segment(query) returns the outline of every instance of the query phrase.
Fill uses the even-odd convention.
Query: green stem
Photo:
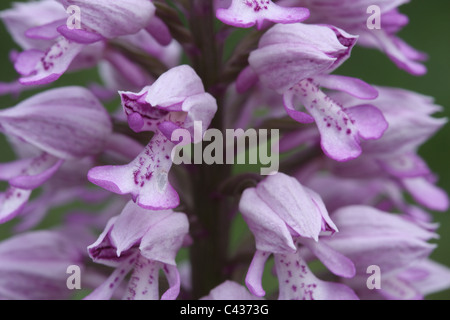
[[[193,182],[194,194],[194,214],[197,220],[192,223],[191,229],[194,241],[190,249],[190,254],[192,269],[192,283],[193,287],[192,298],[196,299],[208,294],[210,290],[225,280],[225,267],[227,259],[230,224],[230,209],[229,198],[219,196],[219,185],[232,174],[232,165],[208,165],[204,164],[195,166],[191,178]],[[191,30],[198,52],[192,59],[194,68],[203,81],[206,90],[215,96],[218,103],[218,110],[212,122],[211,127],[224,131],[223,110],[222,104],[223,92],[217,88],[221,72],[222,47],[216,42],[215,23],[215,15],[212,1],[198,0],[190,0],[190,13],[189,22]]]

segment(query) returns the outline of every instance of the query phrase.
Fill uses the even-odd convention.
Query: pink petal
[[[19,79],[20,83],[26,85],[38,85],[51,83],[56,80],[67,71],[71,63],[83,48],[83,45],[72,42],[61,36],[57,41],[39,60],[35,59],[32,61],[36,62],[33,67],[29,66],[28,65],[27,70],[32,71],[25,74],[25,76]],[[16,62],[16,69],[22,71],[26,68],[22,64],[23,59],[19,58],[18,62]],[[32,62],[30,61],[27,64]]]
[[[278,277],[279,285],[279,300],[359,300],[353,290],[342,284],[323,281],[315,277],[309,268],[307,264],[298,253],[289,255],[275,254],[275,260],[276,272]]]
[[[171,152],[175,145],[160,133],[157,133],[139,156],[128,165],[95,167],[89,171],[88,176],[89,181],[106,189],[112,192],[120,194],[131,194],[135,202],[142,207],[147,209],[156,210],[175,208],[179,203],[179,199],[178,195],[168,181],[168,174],[172,165]]]
[[[262,28],[264,20],[267,20],[278,23],[290,23],[301,22],[309,17],[309,11],[305,8],[298,8],[282,7],[277,5],[270,0],[259,1],[257,0],[233,0],[229,9],[219,8],[216,13],[218,19],[227,24],[237,27],[246,28],[251,27],[256,24],[259,30]]]

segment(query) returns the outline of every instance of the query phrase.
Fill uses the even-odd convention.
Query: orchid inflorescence
[[[7,189],[0,196],[0,223],[15,221],[14,235],[0,243],[0,299],[67,299],[75,296],[67,281],[68,266],[80,266],[84,299],[233,299],[293,299],[419,299],[450,286],[450,269],[431,260],[438,227],[429,211],[446,211],[449,206],[447,194],[436,185],[436,177],[417,150],[447,122],[432,115],[442,109],[430,97],[404,89],[376,86],[335,72],[351,58],[352,49],[358,45],[382,51],[398,68],[417,76],[425,74],[425,54],[416,50],[396,35],[409,21],[397,8],[408,1],[362,0],[38,0],[16,3],[0,13],[0,17],[20,50],[11,52],[10,59],[18,75],[16,82],[0,84],[0,91],[18,96],[25,91],[41,90],[13,107],[0,109],[0,129],[15,152],[16,160],[0,164],[0,179],[7,182]],[[277,129],[254,148],[237,148],[238,157],[269,147],[278,164],[258,173],[253,166],[236,165],[236,147],[225,132],[241,129],[241,140],[261,141],[262,130]],[[54,87],[62,76],[69,80],[73,71],[95,70],[101,83]],[[41,228],[41,223],[54,208],[64,208],[63,217],[56,226]],[[381,28],[368,28],[367,7],[379,8]],[[271,262],[278,285],[270,286],[265,282]],[[368,270],[379,270],[379,285],[370,285]],[[188,151],[193,145],[205,159],[201,162]],[[245,228],[243,237],[235,237],[235,224]],[[185,161],[174,161],[180,153]],[[229,40],[239,33],[239,41]]]

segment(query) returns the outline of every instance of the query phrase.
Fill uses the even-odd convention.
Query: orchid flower
[[[191,139],[198,139],[194,134],[194,124],[197,120],[202,123],[201,131],[205,133],[217,109],[216,101],[210,94],[206,93],[200,79],[192,68],[186,65],[174,68],[162,75],[153,85],[146,87],[139,93],[121,92],[122,105],[131,129],[136,132],[149,131],[156,132],[149,143],[144,149],[130,164],[122,166],[108,166],[94,168],[87,174],[90,181],[112,192],[120,194],[131,194],[135,202],[144,208],[155,210],[174,208],[179,205],[179,196],[168,181],[168,176],[172,163],[172,151],[176,144],[171,139],[173,131],[177,128],[182,128],[192,132]]]
[[[357,158],[363,152],[360,146],[361,140],[374,140],[379,139],[387,128],[387,124],[380,110],[366,102],[352,108],[344,108],[322,91],[320,87],[341,91],[364,100],[371,100],[377,97],[378,93],[373,87],[358,79],[329,74],[341,65],[349,57],[357,38],[336,27],[329,26],[298,24],[291,25],[277,25],[268,30],[259,41],[259,48],[251,53],[249,59],[250,67],[242,72],[237,81],[238,89],[242,91],[248,88],[241,83],[254,82],[255,77],[261,81],[264,86],[274,90],[283,95],[284,103],[287,114],[299,123],[310,123],[315,122],[321,134],[321,146],[326,155],[337,161],[346,161]],[[306,109],[308,113],[298,110],[297,103],[301,103]],[[286,50],[280,50],[281,45]]]
[[[294,178],[279,173],[265,179],[255,188],[246,189],[242,196],[239,207],[244,219],[247,223],[255,238],[257,250],[255,254],[246,277],[246,283],[252,293],[257,296],[264,296],[265,292],[261,283],[264,266],[270,255],[274,253],[276,268],[280,286],[279,299],[352,299],[356,298],[352,290],[340,284],[325,282],[315,277],[308,267],[297,246],[304,245],[309,249],[334,273],[346,277],[353,277],[355,270],[352,262],[344,256],[323,245],[319,237],[322,231],[334,232],[338,231],[330,217],[319,195],[313,191],[304,187]]]
[[[188,232],[189,225],[185,214],[171,211],[172,210],[154,212],[141,208],[130,201],[125,207],[120,215],[110,219],[105,229],[96,242],[88,247],[89,254],[95,262],[116,268],[108,279],[91,293],[86,299],[101,300],[111,298],[121,282],[131,270],[134,270],[123,298],[128,299],[159,299],[158,282],[158,270],[163,270],[166,275],[170,288],[162,295],[161,299],[176,299],[180,289],[180,276],[176,266],[175,257],[182,244],[184,239]]]

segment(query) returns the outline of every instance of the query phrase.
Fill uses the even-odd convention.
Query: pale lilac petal
[[[170,184],[168,180],[168,174],[172,165],[171,152],[175,145],[158,132],[152,139],[139,156],[128,165],[95,167],[89,171],[88,176],[89,181],[105,189],[118,194],[131,194],[135,202],[142,207],[147,209],[156,210],[175,208],[179,203],[179,198],[177,193]]]
[[[159,17],[155,16],[150,20],[150,22],[146,28],[146,29],[149,33],[157,42],[163,46],[165,46],[169,45],[172,41],[172,36],[169,29],[165,23],[159,18]]]
[[[323,87],[334,90],[341,91],[345,92],[357,98],[361,99],[372,100],[378,97],[378,91],[373,87],[360,79],[349,77],[337,75],[320,75],[314,77],[314,81],[318,82]]]
[[[279,44],[263,47],[252,52],[249,58],[249,62],[254,71],[258,74],[259,78],[264,86],[282,93],[286,91],[302,80],[323,72],[329,69],[334,63],[337,60],[313,48],[299,44],[292,44],[288,43],[283,46],[282,51]]]
[[[46,41],[42,39],[34,39],[27,36],[27,32],[30,28],[42,26],[48,26],[58,21],[67,20],[67,15],[63,6],[57,2],[52,0],[42,0],[44,1],[20,2],[14,2],[12,8],[0,12],[0,16],[13,39],[22,49],[27,50],[32,48],[41,49],[47,48],[51,43],[53,41]]]
[[[363,36],[371,39],[374,46],[384,51],[387,55],[399,68],[404,70],[412,74],[417,76],[421,76],[427,73],[427,68],[421,63],[413,60],[409,58],[410,54],[409,49],[405,55],[404,48],[405,50],[404,42],[399,42],[397,37],[388,35],[385,30],[381,29],[382,30],[370,30],[370,32],[366,32],[361,34]]]
[[[432,210],[441,211],[446,211],[449,207],[449,199],[447,193],[443,190],[437,186],[429,182],[426,178],[422,177],[416,177],[414,178],[405,178],[401,179],[401,183],[406,189],[414,198],[417,202],[426,207]]]
[[[249,267],[245,280],[246,285],[252,294],[258,297],[263,297],[266,293],[262,285],[262,279],[266,262],[269,257],[270,257],[271,253],[257,250],[255,253],[250,266]]]
[[[387,299],[392,300],[423,300],[423,295],[415,288],[408,282],[404,280],[394,276],[382,280],[382,289],[379,293]]]
[[[60,168],[64,161],[50,155],[44,153],[42,156],[33,159],[33,160],[27,168],[16,176],[9,180],[10,185],[16,188],[30,190],[37,188],[40,186],[53,176],[59,168]]]
[[[340,228],[340,232],[335,234],[334,237],[340,237],[344,234],[349,234],[353,232],[357,235],[362,235],[366,233],[372,235],[406,235],[423,240],[429,240],[437,237],[437,235],[433,232],[425,229],[420,226],[405,219],[400,216],[388,213],[368,206],[357,205],[342,208],[333,213],[333,220]],[[332,239],[330,237],[324,240]]]
[[[384,276],[409,266],[416,261],[427,258],[436,246],[425,241],[434,238],[435,234],[424,229],[414,223],[393,214],[382,212],[374,208],[363,206],[349,206],[334,212],[333,219],[341,231],[330,237],[324,237],[320,239],[353,261],[355,265],[357,274],[361,275],[366,274],[367,268],[371,265],[376,265],[380,267]]]
[[[424,160],[416,154],[410,152],[410,153],[401,154],[390,157],[384,157],[379,160],[381,167],[388,173],[393,176],[401,178],[409,178],[421,176],[428,176],[431,172],[428,166]]]
[[[297,241],[307,247],[327,268],[329,270],[336,275],[346,278],[350,278],[354,277],[356,272],[354,263],[349,259],[337,251],[333,249],[324,242],[322,241],[316,242],[309,239],[305,239],[299,238]]]
[[[27,190],[19,189],[13,187],[9,187],[4,193],[0,193],[0,223],[3,223],[12,219],[16,217],[22,210],[26,204],[28,200],[31,195],[31,190]]]
[[[134,265],[134,270],[130,278],[123,300],[159,300],[159,271],[163,265],[159,262],[153,261],[148,260],[141,256],[140,255]]]
[[[22,102],[15,107],[0,111],[0,130],[9,135],[15,136],[54,156],[64,159],[79,158],[101,152],[112,129],[110,118],[107,112],[93,94],[86,89],[79,87],[63,87],[40,93]]]
[[[114,226],[114,224],[118,217],[114,217],[109,219],[105,228],[96,241],[92,244],[88,246],[87,250],[90,257],[94,262],[117,268],[137,252],[137,250],[130,250],[121,254],[120,257],[117,254],[117,249],[113,245],[110,238],[110,233]]]
[[[323,281],[315,277],[306,263],[299,254],[292,254],[288,255],[276,254],[275,259],[276,272],[278,277],[279,285],[279,300],[359,300],[354,291],[345,285],[337,283]]]
[[[62,25],[57,28],[57,32],[62,35],[67,39],[76,43],[83,44],[91,44],[100,41],[105,40],[105,38],[99,34],[94,32],[86,31],[87,30],[73,28],[73,29],[68,28],[66,24]]]
[[[292,90],[290,90],[284,94],[283,99],[285,109],[288,115],[297,122],[305,124],[312,123],[315,121],[313,117],[304,112],[298,111],[295,106],[296,97],[296,93]]]
[[[201,79],[191,67],[187,65],[182,65],[173,68],[159,77],[153,85],[149,86],[144,100],[151,106],[164,108],[179,105],[188,97],[203,93],[205,92],[203,84]]]
[[[285,222],[259,197],[254,189],[246,189],[242,195],[239,206],[239,209],[242,214],[244,219],[255,237],[256,244],[256,248],[261,251],[286,253],[287,252],[295,252],[296,248]]]
[[[359,133],[360,137],[366,140],[376,140],[381,138],[388,128],[388,123],[380,110],[375,107],[371,105],[360,105],[345,109],[345,111],[354,121]]]
[[[217,103],[214,97],[207,93],[201,93],[203,94],[194,95],[187,98],[184,102],[182,106],[182,110],[187,113],[186,117],[183,124],[183,127],[189,130],[191,134],[191,137],[194,137],[193,142],[196,143],[201,141],[197,141],[194,132],[195,123],[197,122],[201,123],[201,130],[202,134],[208,129],[213,118],[217,111]]]
[[[99,0],[94,3],[89,0],[58,0],[66,9],[71,5],[75,5],[79,7],[81,12],[81,23],[84,30],[94,31],[106,38],[110,39],[125,35],[136,33],[147,26],[154,15],[155,8],[152,2],[147,0],[122,0],[118,2],[106,0]]]
[[[183,241],[189,230],[189,224],[186,215],[182,213],[174,212],[172,213],[166,213],[164,218],[152,226],[151,231],[147,232],[142,239],[139,247],[142,255],[148,259],[154,261],[158,261],[164,264],[174,266],[176,265],[175,258],[178,251],[181,248]]]
[[[28,76],[34,73],[36,69],[36,66],[46,54],[44,52],[36,49],[31,49],[18,54],[14,62],[14,66],[16,71],[23,76]]]
[[[317,208],[323,220],[322,223],[322,231],[331,231],[331,233],[338,232],[338,229],[334,222],[331,219],[329,215],[328,211],[322,198],[319,194],[312,190],[306,187],[304,187],[305,192],[310,196],[312,201]]]
[[[280,173],[268,177],[257,185],[256,192],[261,199],[293,230],[299,235],[303,237],[318,240],[319,234],[322,228],[322,216],[317,206],[312,200],[310,196],[303,186],[294,178]]]
[[[181,282],[180,278],[180,274],[176,266],[170,265],[165,264],[162,268],[166,276],[169,286],[169,287],[166,292],[162,293],[161,300],[176,300],[180,292]]]
[[[136,256],[131,256],[120,264],[113,272],[104,282],[88,295],[83,300],[109,300],[113,296],[115,292],[118,288],[120,284],[134,266],[136,260]]]
[[[54,45],[43,54],[38,61],[35,57],[32,61],[36,63],[31,69],[28,65],[31,61],[27,62],[27,68],[29,72],[19,79],[20,83],[26,85],[38,85],[50,83],[60,78],[68,69],[70,65],[75,58],[83,49],[83,45],[72,42],[61,36]],[[19,58],[15,65],[15,66],[18,71],[23,73],[24,67],[20,64],[25,58]],[[25,51],[26,57],[28,57],[27,51]]]
[[[321,145],[324,152],[328,157],[341,162],[357,158],[362,153],[358,131],[353,119],[345,113],[342,107],[329,98],[314,85],[309,82],[300,82],[292,91],[302,103],[315,120],[321,135]]]
[[[26,31],[25,34],[28,38],[37,39],[51,40],[55,39],[60,36],[60,35],[57,29],[59,27],[66,24],[67,19],[62,19],[60,20],[52,21],[52,22],[34,27],[31,28]]]
[[[335,160],[342,162],[357,158],[361,154],[360,137],[366,139],[378,139],[386,130],[388,126],[386,121],[380,111],[374,107],[370,106],[359,106],[345,109],[326,95],[313,83],[305,80],[300,82],[285,94],[284,97],[286,108],[291,109],[294,95],[304,106],[314,119],[317,125],[321,135],[321,145],[323,150],[326,155]]]
[[[258,49],[253,51],[249,57],[249,64],[258,75],[264,85],[283,94],[302,80],[329,73],[333,71],[349,57],[352,49],[356,42],[357,36],[353,36],[338,28],[326,25],[310,25],[298,23],[286,25],[276,25],[266,32],[260,41]]]
[[[425,260],[420,262],[413,267],[416,269],[426,273],[426,276],[419,279],[413,279],[409,276],[406,278],[410,280],[412,285],[417,290],[424,295],[432,294],[440,291],[447,290],[450,286],[450,271],[448,267],[439,263],[435,262],[431,260]],[[404,278],[405,274],[401,274],[400,277]]]
[[[236,80],[236,86],[237,92],[242,94],[246,92],[252,88],[259,81],[258,76],[253,69],[249,66],[248,66],[242,70],[239,74]]]
[[[277,23],[294,23],[303,21],[309,17],[309,11],[305,8],[299,8],[281,7],[277,5],[270,0],[266,0],[262,1],[258,0],[233,0],[230,7],[228,9],[220,8],[217,10],[216,15],[218,19],[227,24],[237,27],[246,28],[256,25],[261,30],[264,20],[268,20]]]
[[[243,300],[247,300],[245,301],[254,300],[261,300],[261,298],[253,295],[243,286],[233,281],[228,280],[211,290],[207,296],[201,298],[200,300],[236,300],[234,301]]]
[[[17,235],[0,243],[0,268],[2,276],[0,278],[0,299],[13,299],[24,300],[33,299],[37,300],[46,299],[68,299],[72,293],[67,289],[66,282],[68,275],[66,272],[69,265],[79,265],[83,270],[82,259],[82,253],[69,239],[59,232],[53,231],[36,231]]]
[[[164,218],[171,212],[154,212],[140,207],[130,200],[116,220],[115,220],[113,229],[111,230],[110,237],[112,243],[117,249],[117,256],[128,250],[133,246],[139,244],[141,240],[150,228]]]

